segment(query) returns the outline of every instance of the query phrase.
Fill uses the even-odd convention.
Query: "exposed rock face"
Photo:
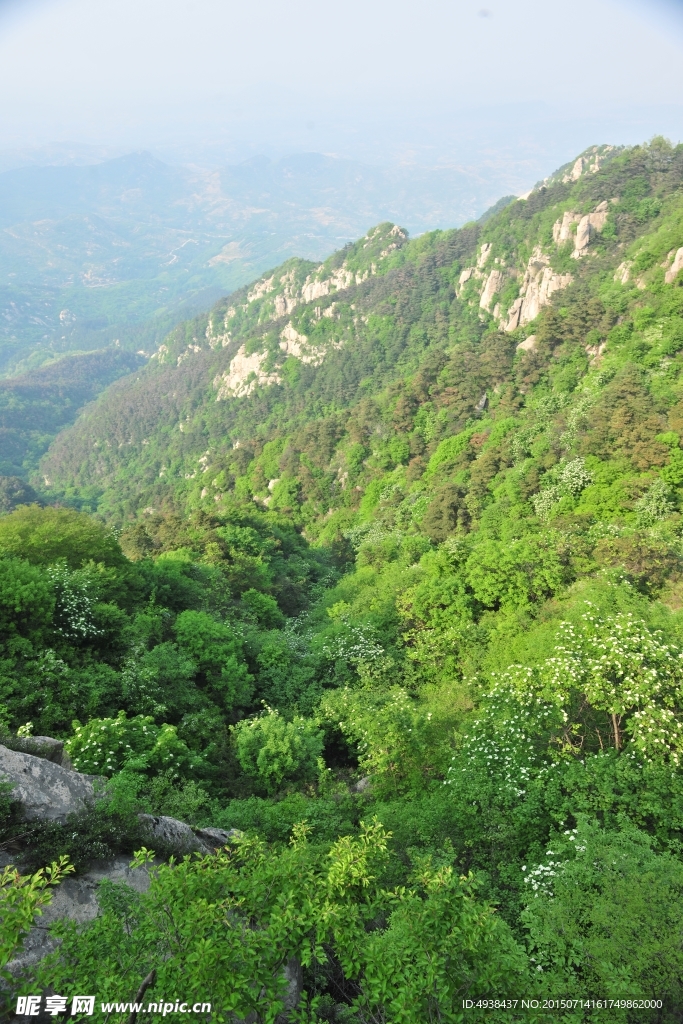
[[[172,848],[179,855],[198,853],[202,855],[213,853],[216,847],[205,842],[194,833],[190,826],[183,822],[167,816],[158,816],[141,813],[138,817],[149,835],[149,842],[153,846],[155,840],[162,843],[166,847]]]
[[[577,158],[570,172],[563,176],[563,182],[576,182],[586,172],[596,173],[604,163],[609,154],[614,150],[614,146],[606,146],[602,148],[602,152],[598,152],[598,147],[594,147],[583,155]]]
[[[262,367],[267,357],[266,353],[257,352],[247,355],[243,344],[231,361],[228,371],[214,378],[213,385],[218,390],[217,401],[233,397],[241,397],[249,395],[257,386],[265,386],[275,383],[281,383],[281,378],[275,373],[268,373],[263,371]]]
[[[95,795],[92,777],[67,769],[47,759],[11,750],[0,744],[0,780],[13,784],[12,798],[20,802],[27,820],[40,819],[65,822],[69,814],[85,811],[93,803]]]
[[[534,351],[537,346],[537,339],[535,334],[532,334],[523,341],[519,343],[516,347],[516,351]]]
[[[258,281],[252,290],[248,292],[247,298],[247,302],[251,303],[260,298],[274,289],[274,275],[269,278]]]
[[[7,965],[13,976],[18,977],[54,949],[57,943],[48,934],[49,927],[60,919],[67,918],[83,924],[95,918],[99,911],[97,896],[97,885],[104,880],[126,884],[139,893],[148,890],[150,880],[147,867],[130,869],[128,857],[117,857],[110,861],[100,862],[84,874],[76,878],[68,877],[53,890],[52,899],[32,928],[25,940],[18,956]],[[12,863],[6,856],[3,860]]]
[[[683,268],[683,246],[676,251],[671,267],[665,274],[665,283],[673,283],[679,273]]]
[[[614,281],[625,285],[628,281],[630,276],[631,261],[625,261],[620,264],[614,275]]]
[[[556,244],[561,245],[572,239],[572,225],[581,221],[581,214],[565,211],[562,220],[557,220],[553,226],[553,239]]]
[[[566,176],[565,180],[576,181],[578,180],[583,172],[585,164],[588,162],[582,157],[577,158],[570,174]]]
[[[483,268],[490,254],[492,247],[492,243],[483,243],[477,262],[477,266],[479,269]]]
[[[137,816],[145,827],[151,844],[156,840],[180,855],[197,853],[203,856],[214,853],[242,833],[235,829],[227,830],[211,827],[193,830],[188,824],[172,817],[141,814]]]
[[[195,835],[208,847],[212,850],[218,850],[234,839],[244,834],[239,830],[235,829],[226,830],[213,827],[208,827],[200,829],[195,829]]]
[[[605,341],[593,346],[585,345],[585,350],[590,359],[591,364],[598,364],[601,360],[602,355],[606,347],[607,342]]]
[[[343,290],[349,287],[355,280],[354,274],[343,266],[333,272],[331,276],[325,280],[307,279],[302,289],[301,295],[304,302],[309,302],[315,299],[328,295],[333,291]]]
[[[15,748],[20,744],[20,752],[45,759],[68,769],[72,768],[70,760],[64,749],[64,742],[53,737],[41,736],[31,736],[15,742]]]
[[[308,345],[306,336],[297,332],[290,322],[281,333],[279,347],[288,355],[292,355],[304,363],[309,363],[316,366],[321,364],[324,358],[325,352],[324,348]]]
[[[549,265],[549,258],[537,247],[530,258],[521,289],[520,295],[509,309],[505,330],[510,331],[535,319],[541,308],[549,304],[552,294],[566,287],[573,279],[571,274],[556,274]]]
[[[604,228],[608,215],[609,209],[609,205],[607,201],[603,201],[598,205],[593,213],[583,216],[578,224],[576,235],[574,252],[570,255],[576,259],[580,258],[586,254],[591,240],[596,233],[600,233]]]
[[[500,291],[505,278],[504,273],[499,270],[493,269],[487,278],[480,298],[480,307],[489,310],[492,301],[495,294]]]

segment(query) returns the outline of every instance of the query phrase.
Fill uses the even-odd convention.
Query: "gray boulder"
[[[75,878],[68,877],[53,889],[51,902],[36,919],[18,954],[7,966],[13,977],[19,977],[56,947],[57,943],[49,934],[49,927],[58,920],[66,918],[84,924],[94,919],[99,911],[96,887],[104,880],[126,884],[137,892],[146,892],[150,882],[148,866],[132,869],[129,865],[130,857],[121,856],[92,866],[88,872]],[[1,858],[2,863],[10,862],[6,855]]]
[[[12,748],[21,752],[46,759],[60,765],[65,768],[73,769],[67,754],[64,751],[64,742],[53,737],[41,736],[31,736],[21,740],[15,739],[12,744]]]
[[[214,851],[220,849],[231,842],[231,840],[244,834],[239,830],[235,829],[226,830],[213,827],[207,827],[205,828],[198,828],[194,830],[196,837],[207,846]]]
[[[20,802],[27,820],[39,819],[65,822],[70,813],[86,811],[94,801],[95,795],[93,778],[68,769],[45,758],[12,750],[0,744],[0,781],[10,783],[13,787],[12,798]]]
[[[165,849],[169,849],[181,855],[196,853],[202,855],[213,854],[241,833],[236,829],[227,830],[211,827],[193,829],[187,824],[173,817],[139,814],[138,818],[145,827],[148,837],[148,842],[153,846],[155,841],[162,844]]]
[[[148,842],[153,846],[155,841],[161,844],[164,848],[170,849],[181,855],[196,853],[203,855],[214,853],[216,847],[215,843],[210,845],[197,836],[189,825],[172,817],[143,814],[139,814],[138,818],[145,828],[148,838]]]

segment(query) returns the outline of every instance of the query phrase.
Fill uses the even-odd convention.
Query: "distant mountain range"
[[[323,529],[327,516],[351,507],[369,487],[389,485],[388,468],[410,463],[408,493],[441,443],[480,420],[486,410],[502,404],[511,418],[526,406],[531,387],[536,396],[518,425],[532,436],[546,420],[544,390],[557,372],[567,393],[547,410],[558,410],[556,431],[587,429],[577,383],[615,352],[614,367],[633,359],[658,388],[661,374],[674,374],[666,399],[674,403],[679,385],[674,373],[683,343],[678,304],[683,253],[680,187],[683,180],[683,148],[657,142],[630,150],[594,146],[529,193],[478,223],[409,240],[399,226],[383,223],[321,264],[294,258],[233,293],[205,313],[174,328],[141,372],[113,383],[51,447],[34,482],[54,498],[81,498],[120,523],[149,507],[214,508],[235,495],[295,508],[309,530]],[[633,435],[633,460],[644,444],[643,465],[660,465],[668,449],[655,437],[667,428],[664,413],[648,420],[645,397],[637,414],[648,422]],[[612,445],[623,446],[621,433],[605,429]]]
[[[40,166],[32,156],[29,166],[13,167],[0,174],[0,374],[21,372],[63,352],[89,350],[117,343],[125,349],[151,353],[173,325],[294,254],[318,261],[361,234],[372,224],[387,219],[399,221],[413,234],[474,219],[500,197],[499,182],[454,167],[435,169],[412,166],[381,168],[313,153],[272,161],[264,157],[216,170],[170,166],[143,152],[84,166],[82,155],[55,153],[62,165]]]

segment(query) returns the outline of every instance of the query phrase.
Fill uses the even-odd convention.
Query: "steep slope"
[[[566,433],[561,423],[583,415],[552,457],[558,462],[572,454],[608,454],[594,441],[588,406],[600,407],[600,396],[627,361],[645,401],[662,376],[676,380],[677,320],[676,254],[681,243],[683,151],[655,141],[651,146],[604,154],[602,167],[588,164],[575,181],[566,173],[478,225],[408,240],[401,229],[385,223],[318,267],[294,259],[171,334],[139,376],[121,380],[53,445],[43,465],[44,483],[56,494],[80,495],[120,522],[146,506],[217,507],[234,491],[239,498],[256,497],[292,511],[315,534],[314,523],[352,519],[363,495],[387,477],[413,500],[443,478],[447,461],[438,446],[482,420],[480,449],[466,441],[460,483],[476,517],[491,498],[491,484],[515,448],[520,466],[538,431]],[[524,472],[528,494],[533,494],[550,468],[533,459]],[[649,458],[666,462],[663,443],[651,439]],[[546,392],[558,408],[540,415],[535,407]],[[655,435],[665,428],[661,412]]]
[[[36,469],[38,461],[56,434],[68,424],[73,423],[82,407],[116,379],[130,373],[146,361],[138,355],[115,347],[94,352],[68,356],[27,373],[0,381],[0,474],[25,476]]]
[[[0,175],[0,374],[24,369],[31,354],[34,362],[50,359],[56,351],[84,350],[119,342],[127,349],[153,351],[170,327],[294,253],[319,260],[378,220],[401,216],[415,230],[461,222],[487,206],[499,186],[456,168],[379,168],[309,152],[273,162],[263,157],[225,168],[171,167],[143,152],[88,166],[22,167]]]
[[[249,930],[284,962],[296,956],[323,1020],[460,1018],[464,992],[472,995],[474,1019],[491,1020],[491,989],[570,1003],[576,1022],[593,1020],[598,999],[603,1020],[641,1024],[645,1000],[669,1024],[680,1021],[683,816],[683,148],[659,141],[623,152],[597,147],[482,223],[409,241],[400,228],[385,223],[320,266],[293,259],[172,333],[141,372],[113,384],[52,447],[42,465],[55,495],[98,506],[98,517],[64,507],[25,505],[0,518],[0,607],[0,688],[9,727],[63,735],[78,770],[111,777],[124,807],[259,835],[225,862],[245,865],[234,908],[254,907],[251,922],[277,921],[275,945],[261,926]],[[79,975],[79,991],[97,991],[112,976],[131,992],[150,966],[147,924],[124,936],[117,907],[61,946],[61,966],[33,990],[74,984],[74,964],[96,965],[97,974]],[[44,861],[133,840],[111,822],[73,825],[29,844]],[[349,893],[348,910],[332,913],[354,944],[348,959],[324,937],[325,959],[313,962],[332,890]],[[192,887],[162,906],[188,910],[192,937],[208,906],[205,861]],[[266,857],[281,881],[295,858],[288,893],[263,882]],[[233,958],[253,995],[253,958]],[[309,910],[319,876],[324,910]],[[220,902],[215,935],[226,936],[224,902]],[[170,947],[157,954],[159,972],[173,963]],[[293,933],[284,935],[280,910],[286,904]],[[121,979],[121,948],[135,973]],[[475,931],[453,924],[457,906]],[[240,957],[246,930],[233,930]]]

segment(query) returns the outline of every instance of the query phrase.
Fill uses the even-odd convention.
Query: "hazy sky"
[[[0,149],[64,140],[120,147],[150,147],[188,159],[193,152],[238,158],[256,150],[274,153],[310,149],[374,159],[415,159],[425,162],[489,159],[509,153],[511,159],[523,159],[523,153],[570,158],[582,142],[633,142],[659,132],[683,139],[683,3],[663,0],[349,0],[333,4],[303,0],[0,0]]]

